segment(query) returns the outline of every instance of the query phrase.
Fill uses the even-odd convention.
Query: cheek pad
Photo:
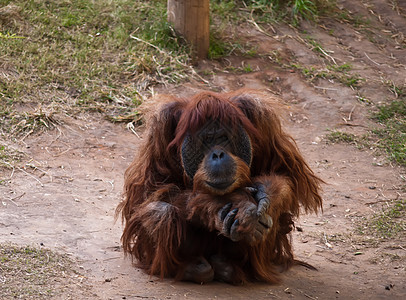
[[[247,133],[242,127],[238,135],[236,135],[235,148],[236,155],[246,162],[248,166],[250,166],[252,161],[252,148],[251,141]]]
[[[181,146],[181,158],[184,169],[189,178],[193,178],[197,170],[200,163],[203,159],[203,153],[201,148],[199,147],[199,143],[189,135],[187,135],[184,140]]]

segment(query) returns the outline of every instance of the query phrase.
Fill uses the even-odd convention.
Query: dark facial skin
[[[232,154],[242,159],[250,166],[252,156],[251,143],[247,133],[242,127],[232,131],[218,122],[210,122],[194,135],[187,135],[182,144],[181,150],[182,162],[185,170],[188,176],[193,179],[194,175],[202,162],[211,179],[209,182],[220,189],[223,184],[226,188],[228,182],[230,185],[235,174],[235,163],[229,154]]]
[[[235,179],[236,168],[236,164],[232,157],[228,153],[225,149],[220,146],[216,146],[207,153],[203,162],[205,168],[209,178],[210,178],[210,181],[206,181],[207,184],[216,189],[223,190],[227,189],[230,185],[234,183]]]

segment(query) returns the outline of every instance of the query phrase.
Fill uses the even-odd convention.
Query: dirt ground
[[[38,135],[33,135],[13,146],[27,154],[24,168],[2,171],[6,182],[0,186],[0,241],[41,246],[71,255],[86,279],[73,285],[70,293],[57,296],[61,298],[88,299],[406,299],[406,235],[382,242],[376,242],[373,237],[356,234],[357,222],[380,211],[381,207],[392,200],[405,199],[404,187],[405,169],[387,162],[384,156],[379,156],[372,150],[359,150],[352,145],[327,143],[325,137],[333,129],[361,135],[373,126],[367,103],[359,101],[361,96],[376,104],[395,98],[388,88],[388,82],[398,85],[406,85],[406,1],[397,1],[400,10],[393,9],[390,1],[369,0],[365,1],[338,1],[339,7],[345,7],[355,15],[370,19],[367,28],[353,26],[343,20],[322,19],[318,25],[304,23],[300,30],[281,24],[273,26],[274,32],[263,25],[266,35],[251,24],[241,28],[241,35],[257,46],[259,54],[274,53],[260,58],[231,58],[220,61],[206,61],[199,64],[199,71],[215,71],[205,78],[210,86],[194,80],[180,86],[157,87],[155,93],[170,93],[186,96],[208,88],[229,91],[244,87],[266,91],[279,97],[284,106],[283,116],[285,128],[296,140],[300,149],[315,172],[328,183],[323,187],[324,211],[319,215],[304,215],[296,223],[303,231],[294,231],[293,238],[296,257],[318,267],[318,272],[298,266],[283,274],[283,282],[277,285],[249,284],[237,287],[221,283],[201,285],[163,280],[148,276],[132,266],[129,260],[124,258],[120,247],[121,223],[114,221],[114,210],[121,198],[124,171],[132,159],[142,136],[143,128],[135,129],[141,137],[136,136],[122,124],[112,124],[96,114],[84,114],[76,117],[58,116],[60,123],[57,128]],[[351,88],[333,79],[316,79],[311,83],[297,69],[284,67],[287,63],[323,69],[327,60],[334,60],[339,65],[349,62],[352,66],[351,74],[357,74],[364,79],[358,89]],[[328,52],[324,56],[312,50],[304,40],[305,35],[318,41]],[[250,65],[252,72],[226,72],[229,66],[242,67]]]

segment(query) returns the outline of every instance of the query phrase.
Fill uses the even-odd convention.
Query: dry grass
[[[28,246],[23,247],[10,244],[0,244],[0,282],[1,286],[0,295],[0,299],[54,299],[60,295],[64,295],[63,299],[79,299],[75,297],[83,297],[86,292],[86,286],[83,282],[85,278],[79,273],[75,269],[73,261],[66,255],[58,254],[49,250],[36,248]]]
[[[130,114],[156,84],[165,85],[182,81],[197,75],[190,62],[189,50],[174,34],[166,19],[166,3],[162,1],[103,0],[99,1],[71,0],[43,1],[1,0],[0,8],[0,130],[14,136],[34,132],[39,129],[50,127],[57,122],[57,113],[76,115],[84,111],[98,111],[114,120],[121,120],[120,116]]]

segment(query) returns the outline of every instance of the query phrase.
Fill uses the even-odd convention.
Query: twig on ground
[[[373,60],[368,56],[366,52],[364,52],[365,56],[372,62],[377,65],[379,66],[382,65],[378,63]]]
[[[23,197],[26,193],[24,191],[24,193],[20,195],[13,198],[7,200],[9,201],[18,207],[20,207],[18,206],[20,205],[13,200],[17,200]]]
[[[272,37],[273,37],[273,36],[265,31],[256,23],[252,17],[251,15],[251,19],[248,19],[248,22],[254,25],[254,26],[258,31],[267,36]],[[275,29],[271,26],[270,27],[274,33],[275,35],[276,33]]]
[[[15,171],[15,167],[9,163],[3,160],[1,160],[1,162],[11,167],[12,168],[12,172],[9,178],[8,177],[9,181],[13,176]]]
[[[314,88],[318,89],[327,90],[336,91],[339,89],[334,88],[322,87],[318,86],[314,86]]]
[[[127,127],[128,131],[129,130],[140,139],[142,139],[139,135],[135,130],[135,126],[134,126],[133,122],[129,122],[126,127]]]
[[[310,45],[314,48],[313,49],[315,48],[321,52],[325,57],[329,59],[336,65],[339,65],[335,62],[337,61],[330,55],[321,47],[316,45]],[[296,35],[296,39],[305,44],[305,45],[309,45],[309,43],[307,42],[302,38],[298,35]],[[292,38],[294,38],[293,36]]]
[[[355,105],[354,105],[351,110],[348,117],[348,121],[351,121],[352,119],[352,115],[355,109]]]
[[[27,175],[33,178],[39,183],[40,183],[41,187],[45,186],[44,185],[39,179],[34,176],[23,169],[19,167],[16,168],[20,171],[21,171]]]

